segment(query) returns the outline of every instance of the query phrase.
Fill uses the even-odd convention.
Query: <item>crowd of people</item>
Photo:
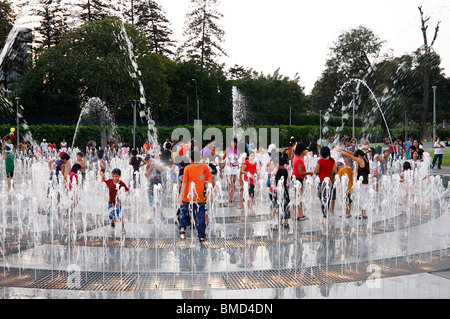
[[[189,202],[195,202],[194,215],[204,215],[204,202],[205,182],[212,183],[223,178],[226,182],[229,203],[236,203],[236,208],[247,210],[250,214],[254,214],[253,201],[255,194],[255,186],[262,176],[262,169],[267,173],[267,185],[271,202],[271,220],[273,229],[288,228],[290,219],[305,221],[310,219],[304,214],[302,202],[291,203],[289,188],[294,186],[293,180],[303,185],[305,179],[316,176],[319,178],[318,191],[323,217],[322,222],[326,223],[329,215],[334,213],[336,194],[333,183],[337,178],[341,178],[345,175],[348,181],[346,208],[346,218],[352,217],[352,201],[354,180],[361,180],[358,194],[361,199],[361,212],[357,212],[357,219],[368,219],[364,198],[368,197],[369,179],[375,179],[377,192],[383,175],[390,175],[393,161],[401,161],[403,171],[410,170],[414,172],[418,171],[423,163],[424,153],[422,143],[411,136],[405,144],[399,139],[386,141],[386,149],[383,151],[381,146],[371,147],[369,140],[363,139],[359,143],[345,135],[341,141],[330,139],[307,145],[293,137],[285,148],[279,148],[275,145],[270,145],[267,151],[256,148],[250,143],[239,145],[236,138],[223,150],[218,150],[214,140],[207,141],[201,150],[195,140],[185,142],[173,141],[171,143],[167,140],[164,146],[164,151],[172,155],[167,163],[179,169],[179,177],[182,184],[180,195],[180,204],[182,208],[182,218],[188,218],[187,209]],[[192,181],[196,185],[194,198],[189,198],[188,186]],[[270,160],[263,168],[261,158],[265,152],[270,156]],[[180,223],[180,237],[184,239],[186,222]],[[445,147],[438,139],[439,148]],[[199,225],[208,219],[198,220]],[[188,167],[197,167],[188,169],[189,174],[184,173]],[[295,188],[295,193],[303,188]],[[173,142],[177,147],[171,148]],[[236,187],[240,192],[236,195]],[[432,165],[436,163],[436,156]],[[402,179],[406,174],[402,173]],[[217,155],[218,151],[223,154]]]
[[[170,170],[173,181],[179,184],[179,205],[178,216],[179,238],[186,239],[186,230],[193,218],[200,242],[205,241],[208,216],[205,205],[209,199],[207,192],[208,184],[213,186],[219,180],[226,184],[228,205],[255,215],[253,206],[256,186],[264,175],[271,205],[269,220],[273,230],[288,228],[290,219],[300,222],[310,220],[305,213],[302,201],[291,200],[290,195],[293,189],[295,198],[301,197],[305,180],[318,177],[317,196],[320,202],[323,223],[327,222],[330,214],[334,214],[336,191],[332,184],[338,179],[346,178],[348,185],[346,192],[346,218],[352,217],[353,186],[356,180],[361,180],[358,197],[362,199],[361,211],[355,216],[360,219],[368,219],[364,198],[368,195],[369,179],[376,179],[377,190],[383,175],[390,175],[393,161],[403,161],[403,170],[417,171],[421,167],[424,157],[424,151],[421,142],[411,136],[404,144],[400,139],[386,141],[386,149],[370,147],[369,141],[364,139],[357,141],[346,136],[338,141],[331,138],[307,144],[292,137],[285,148],[271,143],[266,151],[249,143],[245,143],[235,138],[224,149],[220,149],[214,137],[202,145],[193,139],[186,141],[164,141],[161,151],[147,140],[141,148],[131,150],[127,144],[119,145],[115,139],[109,139],[104,150],[99,149],[93,138],[87,142],[85,152],[78,152],[72,164],[66,140],[62,140],[58,148],[52,141],[43,140],[40,144],[22,141],[17,148],[16,154],[27,154],[36,158],[48,160],[50,178],[62,176],[69,192],[75,184],[85,179],[87,169],[93,169],[109,189],[108,214],[113,230],[119,220],[122,225],[122,234],[126,233],[122,214],[121,203],[117,195],[122,188],[129,193],[143,183],[139,180],[141,168],[147,181],[149,206],[155,216],[163,217],[162,204],[155,200],[154,191],[162,182],[163,169]],[[14,145],[6,135],[2,141],[9,191],[13,186],[12,181],[14,174]],[[125,158],[133,170],[133,179],[128,185],[121,180],[122,170],[109,166],[114,157]],[[444,144],[439,138],[435,144],[435,156],[431,165],[441,167]],[[76,204],[76,198],[73,204],[67,211],[68,215]]]

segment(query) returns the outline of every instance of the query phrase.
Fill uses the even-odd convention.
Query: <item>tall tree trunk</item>
[[[206,0],[204,0],[203,12],[202,31],[202,36],[201,55],[201,67],[203,70],[204,65],[205,53],[205,38],[206,20]]]
[[[422,72],[423,86],[423,95],[421,109],[421,122],[420,139],[422,140],[425,138],[427,126],[428,107],[429,97],[429,82],[430,84],[429,75],[429,58],[428,54],[425,58],[425,65]]]
[[[440,21],[436,25],[434,37],[430,45],[428,45],[427,32],[428,25],[427,24],[429,17],[425,19],[421,6],[418,7],[420,14],[422,27],[421,27],[424,43],[424,55],[422,67],[423,90],[423,94],[421,110],[421,122],[420,139],[424,140],[427,129],[428,103],[429,102],[430,70],[431,67],[430,62],[431,47],[433,46],[438,34]]]
[[[101,146],[103,150],[106,148],[107,141],[106,122],[106,110],[99,110],[99,122],[101,138]],[[107,85],[106,83],[102,83],[101,88],[101,99],[104,104],[104,107],[107,108],[106,104],[107,98]]]

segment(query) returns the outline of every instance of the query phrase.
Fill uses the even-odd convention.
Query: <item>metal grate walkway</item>
[[[260,270],[256,270],[225,272],[180,272],[176,273],[160,272],[150,273],[122,272],[77,271],[38,269],[4,268],[0,278],[0,287],[7,287],[45,289],[97,291],[131,291],[162,290],[194,290],[217,289],[235,290],[246,289],[281,288],[334,284],[352,282],[364,282],[374,279],[380,279],[413,274],[450,270],[450,251],[446,249],[432,252],[401,257],[346,264],[325,265],[305,268]]]

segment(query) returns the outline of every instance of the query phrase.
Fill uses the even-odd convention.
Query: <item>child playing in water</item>
[[[241,172],[244,176],[244,180],[249,183],[249,187],[248,192],[249,192],[248,207],[250,213],[254,214],[252,203],[253,203],[255,189],[255,185],[257,178],[257,164],[255,160],[255,154],[254,152],[250,152],[248,160],[246,160],[243,164],[241,168]]]
[[[389,150],[385,150],[383,153],[383,157],[384,161],[381,161],[381,175],[387,175],[389,174],[388,165],[391,161],[391,157],[390,159],[391,154],[390,154]]]
[[[124,225],[124,221],[121,212],[122,207],[117,195],[120,188],[124,188],[126,192],[130,193],[130,190],[123,181],[120,180],[121,174],[121,169],[115,168],[112,172],[112,178],[105,181],[105,173],[102,171],[99,172],[103,182],[106,184],[109,190],[109,197],[108,208],[109,218],[111,221],[111,228],[115,230],[116,217],[121,220],[122,224],[122,234],[125,235],[126,231]]]
[[[154,189],[155,185],[158,185],[162,183],[162,177],[161,172],[163,171],[163,167],[157,164],[151,156],[152,155],[147,155],[144,162],[147,166],[145,174],[145,177],[148,178],[148,196],[150,207],[154,217],[155,217],[156,211],[158,209],[161,219],[163,218],[163,209],[160,203],[155,202],[154,193]]]
[[[204,242],[206,237],[205,231],[206,227],[205,214],[205,198],[204,194],[205,186],[205,182],[212,183],[213,179],[209,169],[207,165],[201,163],[201,153],[198,151],[191,150],[191,164],[184,169],[183,177],[183,181],[180,192],[180,197],[181,213],[179,229],[180,231],[180,239],[186,239],[185,232],[189,218],[189,212],[190,202],[192,201],[192,207],[195,224],[200,242]],[[195,183],[195,190],[193,194],[190,194],[191,183]]]
[[[8,192],[11,188],[15,188],[13,184],[14,168],[14,154],[11,149],[9,145],[4,148],[3,154],[3,158],[5,161],[6,173],[8,188]]]
[[[138,153],[137,150],[133,149],[131,153],[132,155],[130,159],[129,160],[129,166],[130,164],[133,168],[133,188],[137,188],[138,184],[140,183],[139,176],[139,171],[140,167],[144,166],[145,164],[142,158],[137,156]]]
[[[348,157],[357,162],[357,181],[361,178],[362,182],[360,186],[359,196],[362,210],[361,211],[361,215],[357,216],[358,219],[367,219],[368,217],[366,213],[366,202],[368,194],[369,180],[370,171],[369,162],[366,155],[362,150],[358,150],[353,153],[349,152],[349,151],[338,148],[337,152],[341,152],[344,156]]]
[[[87,166],[85,160],[83,158],[83,154],[82,152],[78,152],[77,155],[77,159],[75,163],[80,165],[80,169],[78,170],[80,171],[82,176],[82,180],[84,180],[86,176],[86,170]]]
[[[65,216],[68,216],[70,209],[70,214],[72,214],[74,209],[77,204],[79,199],[76,193],[70,192],[72,191],[74,186],[78,183],[78,173],[81,169],[81,165],[77,163],[76,163],[72,166],[67,182],[66,189],[69,190],[71,203],[69,208],[65,210]]]
[[[90,162],[90,163],[95,162],[96,164],[96,169],[97,173],[100,171],[104,173],[106,169],[106,159],[104,156],[104,152],[101,150],[97,152],[97,154],[96,158],[92,159]]]
[[[287,229],[289,228],[289,223],[288,221],[290,217],[289,204],[290,202],[288,188],[288,173],[285,165],[289,163],[288,155],[280,152],[278,161],[277,165],[277,169],[275,177],[275,184],[272,188],[272,202],[273,208],[269,219],[272,224],[272,230],[278,230],[278,226],[274,218],[277,212],[277,210],[280,215],[280,226],[281,226]],[[278,184],[281,180],[283,178],[283,197],[278,200]]]
[[[351,203],[352,205],[351,193],[353,185],[353,172],[351,168],[347,166],[344,165],[343,162],[339,161],[336,163],[337,173],[337,174],[341,180],[345,174],[348,179],[348,183],[347,190],[346,195],[347,193],[346,204],[346,217],[349,218],[351,217]]]
[[[231,147],[226,148],[223,157],[223,170],[227,178],[228,189],[229,197],[229,201],[230,203],[234,201],[234,196],[236,180],[239,173],[239,162],[238,164],[239,153],[237,147],[237,140],[235,137],[231,143]]]
[[[307,172],[303,159],[307,155],[308,151],[307,146],[303,142],[299,142],[295,147],[293,163],[293,168],[292,175],[296,177],[294,178],[298,181],[303,185],[304,180],[307,176],[311,176],[314,174],[311,172]],[[299,221],[304,221],[309,219],[303,214],[303,206],[301,201],[298,205],[294,205],[293,218]],[[300,194],[295,193],[296,198],[300,197]],[[303,186],[300,192],[303,193]]]
[[[326,223],[328,221],[327,218],[329,212],[334,213],[335,190],[333,186],[333,173],[337,173],[336,164],[335,160],[331,156],[330,149],[325,146],[321,148],[320,154],[321,158],[317,163],[314,173],[319,176],[320,181],[318,185],[318,195],[321,201],[321,205],[323,217],[322,223]]]

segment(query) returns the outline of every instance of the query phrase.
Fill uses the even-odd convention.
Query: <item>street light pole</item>
[[[187,124],[189,124],[189,97],[186,97],[186,99],[187,105],[186,103],[187,107]]]
[[[322,110],[320,110],[320,143],[322,140]]]
[[[292,120],[291,122],[292,118],[292,106],[290,106],[290,112],[289,123],[290,127],[292,124]]]
[[[19,118],[19,105],[20,97],[16,97],[16,116],[17,132],[17,141],[16,139],[17,146],[18,148],[19,142],[20,133]]]
[[[196,95],[197,107],[197,120],[200,120],[199,115],[199,102],[198,98],[197,83],[196,79],[192,79],[193,82],[194,80],[195,86]]]
[[[133,149],[136,149],[135,137],[136,135],[136,100],[132,100],[133,106]]]
[[[354,92],[352,93],[353,95],[353,108],[352,125],[352,138],[355,138],[355,97],[357,93],[358,92]]]
[[[437,86],[432,86],[433,92],[433,143],[436,142],[436,90]]]

